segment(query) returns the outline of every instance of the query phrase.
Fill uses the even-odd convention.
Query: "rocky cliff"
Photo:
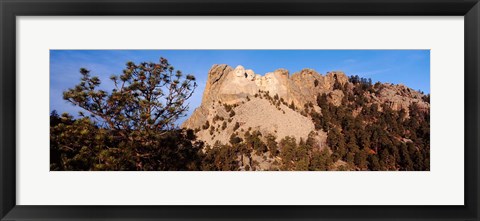
[[[320,112],[320,108],[316,103],[318,94],[326,94],[329,102],[337,106],[341,104],[345,91],[353,90],[353,84],[343,72],[333,71],[322,75],[311,69],[305,69],[291,75],[288,70],[280,69],[262,75],[256,74],[253,70],[238,66],[234,69],[227,65],[213,65],[208,74],[208,78],[200,107],[196,108],[191,117],[182,124],[183,128],[195,129],[199,138],[212,146],[216,141],[227,143],[231,134],[241,131],[257,130],[265,134],[273,134],[280,138],[287,136],[305,139],[312,131],[316,133],[320,139],[326,135],[320,131],[315,131],[313,121],[303,112],[304,107],[311,106],[316,112]],[[408,107],[415,102],[421,109],[428,111],[430,104],[425,101],[425,95],[402,85],[397,85],[386,83],[376,83],[374,91],[366,91],[364,95],[369,103],[386,104],[394,110],[405,109],[408,113]]]
[[[404,85],[378,82],[374,84],[370,80],[356,76],[348,76],[339,71],[332,71],[322,75],[311,69],[304,69],[291,75],[288,70],[280,69],[261,75],[241,66],[234,68],[227,65],[213,65],[208,73],[208,77],[201,104],[183,124],[183,128],[193,129],[198,138],[206,144],[204,151],[210,153],[215,152],[214,161],[218,168],[225,166],[223,159],[233,154],[238,163],[233,163],[241,170],[336,170],[428,170],[429,158],[429,125],[430,97]],[[289,140],[299,143],[297,149],[289,149],[292,145]],[[406,159],[398,159],[401,154]]]
[[[231,105],[247,101],[247,97],[252,98],[260,92],[267,92],[272,96],[277,95],[281,98],[288,104],[294,103],[294,105],[300,107],[309,102],[315,103],[316,95],[320,92],[324,92],[331,91],[336,77],[343,84],[349,80],[343,72],[334,72],[328,73],[325,77],[310,69],[303,70],[299,73],[295,73],[291,77],[286,69],[278,69],[273,72],[267,73],[263,76],[254,73],[253,70],[246,69],[242,66],[238,66],[234,69],[227,65],[213,65],[208,74],[208,78],[203,95],[202,104],[183,125],[183,127],[194,128],[201,126],[207,119],[212,110],[211,106],[215,101]]]

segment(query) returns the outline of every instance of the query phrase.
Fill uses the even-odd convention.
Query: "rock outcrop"
[[[253,96],[260,91],[266,91],[272,96],[277,95],[289,103],[294,102],[295,105],[300,107],[309,102],[314,102],[318,93],[332,91],[336,78],[341,85],[348,83],[348,77],[342,72],[330,72],[324,76],[319,74],[311,69],[306,69],[294,74],[290,78],[288,70],[280,69],[267,73],[263,76],[256,74],[250,69],[246,69],[240,65],[233,69],[229,66],[225,65],[213,65],[208,74],[208,78],[203,97],[202,103],[206,104],[210,103],[214,100],[221,101],[228,104],[232,104],[244,101],[249,96]]]
[[[252,70],[239,65],[235,68],[224,65],[213,65],[208,74],[208,78],[203,95],[202,103],[181,126],[185,128],[196,129],[198,138],[211,145],[216,141],[227,143],[231,134],[240,131],[257,130],[265,134],[273,134],[280,138],[287,136],[305,139],[309,133],[315,130],[311,119],[301,112],[304,106],[310,106],[320,113],[320,108],[316,103],[318,94],[326,94],[328,101],[337,106],[341,105],[345,90],[350,90],[353,86],[348,77],[342,71],[333,71],[322,75],[311,69],[304,69],[290,76],[289,71],[281,68],[263,75],[257,74]],[[420,108],[428,111],[430,104],[424,101],[424,95],[403,85],[395,85],[387,83],[379,84],[378,90],[374,92],[365,92],[369,103],[386,104],[394,110],[404,109],[408,111],[408,107],[413,103],[417,103]],[[259,99],[263,97],[277,97],[277,100]]]
[[[381,88],[378,92],[378,96],[372,96],[374,101],[380,103],[384,103],[394,110],[404,109],[408,111],[408,107],[415,102],[419,107],[425,111],[429,111],[430,104],[423,100],[424,95],[421,93],[405,86],[401,84],[395,85],[387,83],[384,83]]]

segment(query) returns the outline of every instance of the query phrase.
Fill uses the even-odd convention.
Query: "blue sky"
[[[102,81],[102,89],[110,89],[114,86],[108,78],[113,74],[120,75],[127,61],[140,62],[157,62],[160,57],[165,57],[177,70],[181,70],[185,74],[194,74],[197,78],[198,87],[190,100],[190,107],[189,114],[200,105],[208,71],[213,64],[227,64],[233,67],[240,65],[261,75],[279,68],[285,68],[292,74],[306,68],[311,68],[322,74],[331,71],[343,71],[348,75],[358,75],[362,77],[371,78],[373,82],[379,81],[405,85],[414,89],[430,93],[430,50],[424,50],[50,50],[50,110],[56,110],[60,113],[68,112],[75,116],[80,109],[71,105],[62,99],[62,92],[78,83],[80,78],[79,69],[83,67],[91,71],[92,76],[99,76]]]

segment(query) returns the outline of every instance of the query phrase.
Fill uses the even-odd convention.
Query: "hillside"
[[[322,75],[311,69],[306,69],[291,75],[284,69],[279,69],[264,75],[255,74],[253,70],[238,66],[234,69],[227,65],[215,65],[210,69],[201,104],[181,127],[194,130],[198,139],[206,143],[204,150],[208,155],[211,151],[214,159],[221,165],[215,169],[266,170],[429,170],[429,96],[405,86],[378,82],[374,84],[369,80],[355,76],[349,77],[342,72],[335,71]],[[225,167],[225,162],[213,156],[213,152],[225,154],[233,161]]]

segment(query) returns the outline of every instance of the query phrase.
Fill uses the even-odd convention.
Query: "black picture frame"
[[[479,125],[478,111],[479,103],[479,57],[480,5],[477,0],[299,0],[229,0],[144,0],[140,1],[128,0],[74,0],[70,1],[48,0],[0,0],[1,19],[0,90],[0,215],[0,220],[301,220],[459,220],[479,220],[479,153],[478,149]],[[465,32],[465,150],[465,206],[282,206],[105,206],[24,206],[16,204],[16,45],[16,16],[66,16],[122,16],[147,15],[151,16],[174,15],[208,15],[223,16],[240,15],[244,16],[255,15],[305,16],[310,15],[316,16],[329,15],[341,16],[362,15],[399,15],[403,16],[416,15],[464,16]]]

